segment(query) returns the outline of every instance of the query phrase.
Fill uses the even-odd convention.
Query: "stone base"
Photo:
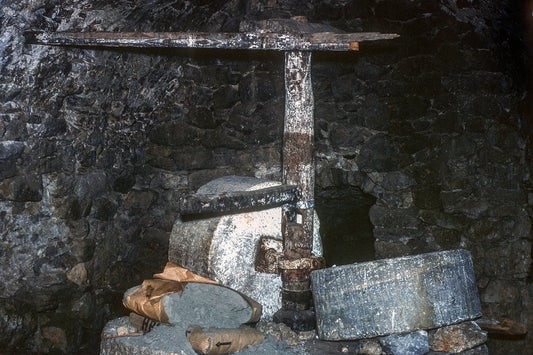
[[[427,332],[423,330],[408,333],[351,341],[327,341],[319,340],[315,332],[295,331],[282,324],[278,324],[270,322],[259,322],[255,328],[267,335],[267,340],[239,351],[237,354],[248,355],[257,354],[282,355],[305,355],[346,353],[351,354],[397,355],[416,354],[428,354],[441,355],[452,354],[451,350],[461,350],[460,354],[479,355],[489,355],[485,343],[486,333],[478,328],[473,322],[466,322],[453,326],[445,327]],[[190,345],[185,335],[185,328],[178,326],[170,328],[160,324],[159,335],[152,331],[144,335],[115,337],[119,335],[138,334],[135,328],[130,325],[128,316],[109,321],[102,333],[101,355],[127,355],[131,354],[150,355],[191,355],[196,354]],[[442,332],[454,335],[448,338],[438,335]]]

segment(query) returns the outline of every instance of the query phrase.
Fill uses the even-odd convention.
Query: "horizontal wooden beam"
[[[385,34],[373,32],[349,33],[335,33],[329,32],[305,34],[265,33],[214,33],[192,32],[26,32],[27,43],[38,44],[70,46],[87,46],[151,48],[155,47],[174,48],[238,49],[287,51],[291,50],[314,51],[339,51],[358,50],[358,42],[380,40],[397,38],[398,34]]]
[[[180,214],[184,215],[212,213],[234,212],[244,210],[269,208],[297,201],[299,196],[297,187],[290,185],[278,185],[257,190],[249,191],[239,191],[216,194],[193,194],[184,196],[180,201]]]

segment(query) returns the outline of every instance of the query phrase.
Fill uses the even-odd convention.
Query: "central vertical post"
[[[283,208],[282,223],[284,258],[297,267],[290,269],[282,269],[282,310],[299,312],[309,309],[312,303],[310,287],[310,269],[303,264],[299,266],[298,260],[305,258],[310,258],[313,244],[314,189],[315,176],[314,165],[314,123],[313,116],[314,104],[311,77],[311,52],[303,51],[286,51],[285,56],[285,87],[286,93],[282,161],[283,183],[287,185],[297,185],[300,195],[300,200],[293,206]]]

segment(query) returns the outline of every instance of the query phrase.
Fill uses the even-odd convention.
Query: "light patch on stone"
[[[66,275],[69,280],[79,286],[81,286],[87,283],[88,278],[88,274],[87,269],[85,263],[80,263],[76,265],[72,268],[72,269],[68,271]]]

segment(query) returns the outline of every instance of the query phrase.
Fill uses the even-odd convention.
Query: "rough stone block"
[[[379,338],[379,341],[384,348],[388,350],[387,353],[394,355],[422,355],[428,353],[430,349],[427,332],[422,330],[417,331],[404,334],[393,334],[385,337]]]
[[[472,349],[483,344],[487,341],[487,332],[483,331],[475,322],[464,322],[464,323],[452,325],[440,328],[435,331],[430,333],[429,343],[432,350],[445,352],[458,353],[470,349]]]
[[[481,308],[470,253],[465,250],[451,250],[391,259],[386,259],[313,271],[311,275],[313,296],[317,317],[317,329],[320,338],[326,340],[359,339],[398,333],[404,333],[422,329],[429,329],[456,323],[481,316]]]

